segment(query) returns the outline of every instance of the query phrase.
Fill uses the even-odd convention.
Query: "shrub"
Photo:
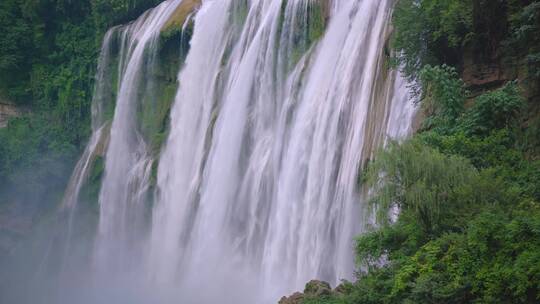
[[[447,156],[426,146],[421,141],[409,141],[399,145],[393,142],[383,151],[379,153],[377,159],[368,167],[366,179],[368,185],[374,188],[375,193],[371,201],[375,206],[381,223],[389,223],[389,214],[394,207],[403,212],[411,213],[427,234],[435,233],[447,223],[443,217],[456,208],[465,208],[477,198],[471,186],[478,182],[478,172],[468,161],[463,158],[455,156]]]
[[[396,6],[393,21],[395,31],[392,42],[397,55],[397,61],[403,68],[406,75],[412,78],[418,78],[420,70],[427,64],[437,65],[446,63],[452,65],[458,64],[461,60],[462,48],[470,38],[472,31],[472,12],[473,8],[471,0],[449,0],[445,1],[431,0],[400,0]]]
[[[521,95],[515,82],[510,82],[502,88],[482,95],[475,99],[474,105],[467,112],[461,124],[464,131],[469,134],[474,135],[486,135],[493,130],[516,127],[517,120],[521,111],[524,107],[525,103]]]
[[[423,109],[431,115],[426,121],[426,127],[430,128],[436,126],[451,128],[456,120],[463,113],[466,94],[463,81],[459,77],[455,69],[446,65],[438,66],[434,66],[426,65],[420,73],[420,78],[423,90],[422,99],[421,98]]]

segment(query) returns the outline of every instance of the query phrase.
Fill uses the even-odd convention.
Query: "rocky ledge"
[[[0,102],[0,128],[8,127],[7,126],[7,125],[9,118],[13,117],[17,117],[23,114],[24,112],[25,111],[16,106],[10,103],[5,103],[1,101]]]
[[[334,289],[332,290],[331,286],[327,282],[315,280],[312,280],[306,284],[305,288],[303,293],[297,292],[288,297],[283,296],[277,304],[301,304],[306,299],[312,298],[316,298],[333,295],[344,294],[346,291],[346,282],[339,285]]]

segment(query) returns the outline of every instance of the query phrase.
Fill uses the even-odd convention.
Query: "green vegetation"
[[[477,0],[449,0],[445,1],[433,0],[399,0],[395,9],[393,22],[397,30],[392,40],[392,45],[397,55],[395,60],[402,68],[407,76],[413,79],[418,79],[420,72],[425,65],[429,64],[433,66],[445,64],[456,67],[459,72],[463,67],[464,53],[471,53],[475,61],[481,63],[491,62],[501,59],[515,63],[525,61],[528,67],[530,77],[539,79],[540,63],[540,39],[537,34],[540,29],[540,3],[536,1],[509,0],[505,1]]]
[[[473,28],[473,5],[471,0],[450,0],[446,1],[430,0],[417,1],[413,0],[400,0],[396,5],[393,22],[397,30],[392,40],[393,48],[400,54],[396,59],[403,68],[406,74],[413,77],[417,77],[420,70],[427,64],[436,65],[442,64],[455,65],[459,63],[465,44],[471,39]]]
[[[444,106],[445,102],[460,100],[464,98],[438,99],[440,111],[431,115],[430,128],[425,129],[412,139],[402,144],[392,143],[370,165],[363,179],[376,192],[370,204],[377,213],[380,225],[358,239],[356,249],[358,262],[364,271],[359,274],[357,283],[347,285],[347,293],[308,300],[304,303],[537,303],[540,299],[540,186],[540,161],[529,159],[521,144],[523,139],[517,123],[523,102],[516,91],[515,85],[511,83],[501,89],[479,96],[472,107],[456,113],[458,117],[453,124],[448,124],[445,117],[456,105]],[[455,79],[446,79],[451,91]],[[399,213],[396,220],[391,216],[397,209]]]
[[[540,303],[540,117],[537,103],[540,75],[540,2],[529,0],[399,0],[394,13],[395,32],[391,43],[395,64],[419,85],[418,96],[426,118],[418,134],[406,142],[389,144],[368,166],[360,179],[375,192],[368,204],[377,215],[378,225],[357,239],[355,250],[360,271],[356,283],[345,282],[338,292],[306,298],[303,303]],[[90,132],[90,105],[97,57],[104,32],[109,27],[135,18],[160,0],[1,0],[0,8],[0,98],[29,109],[29,114],[10,120],[8,127],[0,130],[0,212],[12,205],[21,205],[21,212],[32,217],[59,202],[76,159]],[[167,131],[168,112],[177,86],[175,74],[189,45],[182,35],[191,35],[191,23],[187,32],[180,31],[189,12],[199,1],[187,0],[164,29],[160,38],[161,60],[152,77],[159,80],[149,92],[160,92],[159,97],[144,96],[156,102],[144,102],[138,112],[143,134],[157,155]],[[326,26],[328,10],[323,0],[309,1],[302,24],[295,24],[290,60],[285,68],[291,68],[322,35]],[[471,86],[461,80],[468,55],[474,63],[525,66],[526,72],[520,79],[470,93]],[[104,169],[103,157],[97,156],[80,198],[88,202],[96,202]],[[247,15],[247,1],[238,1],[234,18],[241,24]],[[156,181],[158,161],[154,161],[151,172],[152,186]],[[116,83],[118,75],[111,74],[112,83]],[[84,206],[96,210],[98,205]],[[283,12],[288,1],[283,1]]]
[[[525,3],[529,2],[526,6],[520,9],[520,5],[513,2],[511,8],[514,13],[511,16],[509,22],[511,26],[511,37],[506,41],[509,53],[518,58],[524,57],[530,74],[532,78],[540,79],[540,38],[538,34],[540,30],[540,2],[536,1],[524,1]]]
[[[525,81],[537,78],[533,59],[526,78],[511,82],[473,97],[460,77],[465,49],[489,41],[487,53],[478,54],[481,61],[494,52],[502,52],[501,62],[531,62],[538,50],[538,35],[530,36],[538,28],[540,3],[536,1],[462,1],[400,0],[394,16],[396,30],[394,41],[398,61],[411,78],[418,80],[422,92],[419,96],[421,107],[427,116],[422,127],[414,137],[402,143],[390,143],[386,149],[380,151],[362,175],[361,181],[372,188],[374,194],[368,204],[377,215],[378,226],[356,239],[357,262],[361,270],[355,283],[345,282],[338,293],[304,299],[303,303],[537,303],[540,299],[540,169],[538,130],[538,110],[533,92],[536,88]],[[520,40],[520,47],[511,51],[506,47]],[[500,16],[505,11],[504,18],[486,21],[485,18],[495,18],[487,12]],[[485,16],[477,14],[483,8]]]
[[[300,12],[300,18],[293,18],[292,24],[285,24],[285,17],[288,1],[283,1],[281,5],[280,34],[284,25],[292,28],[293,30],[291,40],[292,38],[291,54],[288,62],[286,68],[290,69],[295,66],[302,57],[322,36],[326,28],[328,12],[329,8],[327,7],[328,3],[323,0],[315,0],[307,3],[305,7],[305,12]]]
[[[123,23],[136,17],[160,0],[1,0],[0,5],[0,27],[4,31],[0,38],[0,100],[5,100],[30,110],[23,117],[12,119],[6,128],[0,129],[0,210],[22,210],[30,218],[37,218],[37,214],[52,208],[60,201],[75,162],[90,133],[90,107],[98,56],[104,32],[112,25]]]
[[[441,126],[448,128],[452,126],[458,118],[460,113],[463,111],[466,94],[465,87],[463,81],[457,77],[457,73],[455,69],[446,65],[431,67],[433,66],[427,65],[420,71],[420,79],[423,90],[423,98],[422,105],[424,112],[430,114],[425,121],[426,127]]]
[[[92,169],[89,174],[87,181],[82,188],[80,194],[80,200],[89,204],[91,209],[97,214],[99,213],[99,209],[98,200],[101,187],[101,183],[104,172],[105,166],[104,158],[101,156],[96,156],[96,158],[93,162]]]

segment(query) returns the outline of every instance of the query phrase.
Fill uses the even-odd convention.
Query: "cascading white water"
[[[75,168],[65,193],[61,208],[74,210],[78,200],[81,189],[87,177],[92,162],[99,144],[102,139],[105,122],[103,117],[107,104],[111,103],[108,97],[112,89],[110,76],[111,72],[111,49],[116,28],[111,28],[105,35],[100,53],[96,77],[96,85],[93,93],[92,108],[92,135],[84,151]]]
[[[320,45],[306,79],[306,83],[295,111],[295,118],[291,126],[290,144],[283,152],[283,161],[265,245],[265,272],[273,283],[284,282],[286,286],[299,287],[311,278],[320,278],[335,283],[352,276],[352,241],[354,234],[359,232],[361,215],[358,208],[359,198],[356,185],[359,167],[363,158],[362,151],[368,134],[365,127],[368,121],[370,105],[377,99],[374,90],[380,62],[386,23],[390,9],[388,1],[349,1],[338,8]]]
[[[376,83],[381,63],[384,38],[391,8],[389,1],[349,1],[337,7],[325,36],[317,47],[289,73],[280,64],[292,56],[291,37],[296,30],[293,19],[302,16],[310,1],[297,0],[284,4],[279,1],[253,1],[244,27],[226,66],[220,64],[232,27],[227,24],[227,1],[204,3],[196,19],[191,51],[180,77],[180,86],[172,116],[170,137],[161,159],[158,182],[161,196],[156,210],[153,228],[152,258],[162,266],[153,268],[154,276],[164,279],[163,274],[174,281],[174,274],[183,277],[192,290],[203,287],[215,289],[215,295],[223,300],[223,292],[246,294],[246,281],[255,282],[256,296],[266,292],[270,299],[300,287],[309,279],[320,278],[336,283],[341,279],[353,277],[352,239],[361,227],[358,193],[356,183],[359,165],[367,157],[361,154],[366,140],[379,140],[366,134],[370,108],[392,103],[377,98]],[[194,302],[212,301],[211,295],[205,294],[200,298],[190,294],[186,298]],[[211,119],[213,114],[218,117],[214,127]],[[402,121],[401,127],[408,130],[407,121]],[[400,105],[408,100],[393,100]],[[286,12],[280,16],[283,4]]]
[[[139,302],[222,303],[275,303],[279,297],[301,288],[310,279],[321,279],[336,284],[342,279],[353,279],[353,239],[365,226],[370,215],[365,213],[358,181],[359,170],[388,136],[400,138],[409,135],[414,111],[404,81],[396,72],[385,72],[383,51],[393,4],[391,0],[326,1],[322,0],[205,0],[194,14],[194,28],[189,51],[178,77],[179,86],[171,112],[170,129],[159,159],[155,200],[149,225],[147,202],[150,189],[153,155],[137,124],[137,116],[143,96],[152,86],[144,76],[155,64],[160,32],[178,6],[195,0],[168,0],[131,24],[114,30],[120,41],[119,86],[105,161],[105,173],[99,197],[100,211],[92,271],[99,282],[96,289],[107,285],[126,288],[113,294],[127,302],[120,294],[134,292]],[[324,11],[322,18],[327,24],[322,37],[313,38],[307,26],[313,26],[313,5]],[[83,155],[82,170],[87,166]]]
[[[135,254],[124,255],[123,253],[139,250],[139,240],[144,238],[142,229],[142,219],[141,212],[149,185],[150,174],[152,162],[148,146],[144,140],[136,123],[136,115],[140,100],[141,87],[150,89],[151,84],[145,81],[144,73],[150,73],[155,64],[157,53],[158,41],[160,30],[182,0],[176,0],[163,3],[140,18],[132,24],[120,30],[120,43],[119,86],[114,116],[112,122],[109,146],[105,158],[105,173],[99,198],[100,210],[100,216],[96,248],[97,252],[96,266],[101,268],[109,274],[112,268],[123,271],[132,267],[132,263],[138,264]]]

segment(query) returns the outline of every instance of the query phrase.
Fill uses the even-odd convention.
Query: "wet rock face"
[[[463,79],[470,87],[477,88],[499,86],[503,84],[508,80],[508,76],[504,72],[501,66],[497,64],[471,64],[464,67],[463,75]]]
[[[8,103],[4,103],[0,102],[0,128],[2,128],[7,127],[8,119],[12,117],[16,117],[22,115],[23,111],[21,110],[17,107],[13,105]]]

